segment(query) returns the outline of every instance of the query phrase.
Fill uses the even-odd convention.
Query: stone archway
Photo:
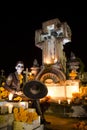
[[[66,80],[66,76],[65,75],[62,71],[55,67],[49,67],[45,68],[37,75],[36,79],[41,81],[41,82],[45,83],[46,80],[49,79],[53,81],[55,83],[59,83],[61,81]]]
[[[49,84],[51,82],[58,83],[60,79],[59,78],[56,74],[48,72],[44,74],[43,74],[41,78],[40,77],[40,81],[44,83],[48,80],[49,80]]]

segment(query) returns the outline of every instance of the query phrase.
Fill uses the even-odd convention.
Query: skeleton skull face
[[[18,74],[21,74],[24,69],[24,65],[22,63],[18,63],[16,66],[16,71],[17,69]]]

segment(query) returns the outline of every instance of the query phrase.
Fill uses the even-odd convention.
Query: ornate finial
[[[78,70],[80,62],[79,63],[78,57],[77,59],[75,55],[72,51],[71,54],[71,56],[69,62],[68,61],[69,68],[70,70],[74,70],[74,71]]]
[[[2,68],[1,70],[1,76],[4,76],[4,72],[5,72]]]
[[[38,67],[39,65],[37,59],[34,59],[33,66],[34,67]]]

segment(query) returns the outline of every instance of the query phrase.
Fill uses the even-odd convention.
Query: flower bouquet
[[[14,129],[15,130],[31,130],[36,127],[40,125],[39,117],[37,113],[36,112],[36,111],[31,112],[27,109],[25,109],[21,107],[19,108],[15,108],[13,109],[14,117],[14,127],[13,125]]]

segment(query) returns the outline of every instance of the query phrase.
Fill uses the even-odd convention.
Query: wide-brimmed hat
[[[25,84],[23,88],[23,92],[26,97],[33,99],[38,99],[42,98],[46,96],[48,92],[48,90],[46,86],[46,85],[41,82],[36,80],[31,80],[33,81],[30,81]]]

